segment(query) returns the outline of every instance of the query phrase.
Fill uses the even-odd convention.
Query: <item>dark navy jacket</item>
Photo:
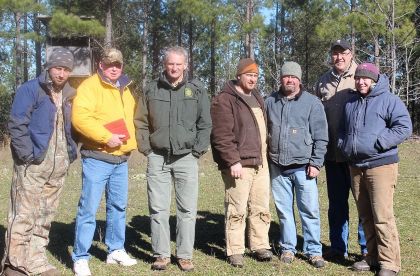
[[[38,164],[44,160],[48,147],[51,138],[54,130],[55,116],[57,109],[50,95],[52,87],[52,83],[49,77],[48,72],[44,71],[38,78],[30,80],[22,85],[18,88],[12,105],[8,127],[11,138],[11,147],[13,158],[17,164],[27,164],[31,163]],[[77,146],[71,135],[71,101],[76,92],[67,82],[63,89],[63,111],[65,134],[70,162],[74,161],[77,156]]]
[[[351,165],[362,168],[371,168],[394,163],[399,162],[397,145],[401,143],[411,135],[412,131],[412,124],[407,109],[399,97],[391,93],[389,89],[389,80],[385,75],[381,75],[376,85],[366,97],[362,97],[361,94],[355,91],[353,96],[345,106],[344,114],[339,136],[338,146],[345,156]]]

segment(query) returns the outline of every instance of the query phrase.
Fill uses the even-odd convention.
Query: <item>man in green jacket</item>
[[[148,158],[147,178],[149,205],[151,224],[151,235],[153,255],[156,259],[152,266],[152,270],[165,270],[169,264],[171,255],[169,217],[170,213],[172,178],[174,182],[177,209],[176,252],[177,262],[181,270],[190,272],[194,269],[192,258],[194,243],[198,193],[198,158],[207,151],[209,144],[211,125],[210,109],[208,96],[202,84],[196,80],[188,80],[187,71],[188,54],[183,47],[173,47],[167,49],[164,54],[164,70],[160,77],[148,84],[139,102],[135,115],[136,137],[140,150]]]

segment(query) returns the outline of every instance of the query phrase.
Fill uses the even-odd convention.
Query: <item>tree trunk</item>
[[[41,73],[42,68],[41,55],[41,44],[39,41],[39,39],[36,39],[35,42],[35,52],[36,72],[36,76],[40,75]],[[40,22],[37,18],[37,13],[34,13],[33,15],[33,19],[34,31],[39,38],[40,36]]]
[[[15,68],[15,85],[14,89],[16,90],[18,86],[22,83],[22,71],[21,73],[22,65],[22,59],[21,38],[21,31],[20,24],[22,15],[21,12],[15,12],[14,14],[15,26],[16,26],[15,33],[15,46],[14,44],[15,50],[15,59],[16,63]]]
[[[141,74],[142,80],[141,82],[142,92],[144,92],[146,87],[147,80],[147,76],[146,72],[147,68],[147,64],[148,56],[147,57],[148,49],[148,28],[149,26],[148,21],[149,15],[149,11],[146,7],[143,10],[144,15],[143,22],[143,30],[142,41],[143,39],[142,48],[142,61]]]
[[[410,57],[408,53],[408,48],[406,45],[405,50],[405,62],[406,80],[406,85],[405,89],[406,95],[406,104],[407,108],[409,104],[409,96],[410,88],[409,90],[410,84],[410,71],[409,67]]]
[[[178,20],[178,35],[177,40],[178,40],[177,44],[178,46],[182,46],[182,40],[183,26],[182,17],[179,17]]]
[[[152,56],[152,77],[155,78],[159,75],[160,61],[159,59],[161,46],[159,42],[160,32],[160,26],[161,28],[159,21],[162,15],[161,8],[161,0],[154,0],[152,4],[151,12],[154,16],[153,15],[154,20],[151,24],[151,34],[150,32],[152,42],[151,44],[152,50],[151,48]]]
[[[285,9],[284,5],[281,6],[280,17],[280,46],[279,44],[280,50],[280,56],[278,61],[280,65],[281,61],[282,62],[284,54],[284,46],[285,28]]]
[[[277,0],[276,3],[275,23],[274,36],[275,41],[274,42],[274,49],[275,57],[276,61],[278,59],[279,49],[279,32],[278,28],[279,22],[279,1]]]
[[[194,78],[194,54],[193,50],[194,40],[193,36],[194,32],[194,22],[191,16],[190,15],[189,24],[188,34],[189,40],[189,62],[188,60],[189,68],[189,78],[192,79]]]
[[[24,43],[23,52],[23,82],[29,81],[28,80],[28,50],[29,52],[28,46],[28,42],[26,38],[25,38],[23,42]],[[28,15],[29,14],[25,13],[23,18],[24,22],[24,33],[26,34],[28,31]]]
[[[395,27],[395,4],[394,0],[392,0],[390,4],[391,6],[391,15],[389,27],[390,27],[391,39],[391,88],[391,92],[396,93],[396,79],[397,63],[396,48],[396,44],[394,31]]]
[[[351,44],[353,56],[355,56],[355,52],[356,48],[355,43],[356,43],[355,39],[356,35],[354,26],[351,23]],[[351,15],[356,9],[356,0],[351,0]]]
[[[309,46],[309,36],[308,32],[311,28],[312,27],[308,25],[310,24],[308,17],[309,18],[308,4],[306,4],[305,7],[305,15],[306,13],[305,19],[305,23],[304,23],[306,27],[305,28],[304,44],[305,50],[305,63],[303,67],[305,68],[305,72],[304,81],[305,84],[308,84],[309,76],[309,51],[310,53]]]
[[[379,54],[380,52],[379,37],[377,36],[375,37],[374,38],[374,56],[375,54],[374,60],[375,64],[379,69],[380,63]]]
[[[214,96],[216,92],[216,17],[213,17],[212,21],[211,22],[211,33],[210,40],[211,38],[210,44],[211,42],[210,49],[210,92],[212,96]]]
[[[111,48],[112,46],[112,0],[107,0],[106,5],[106,19],[105,26],[106,30],[104,42],[104,47],[107,48]]]
[[[246,56],[250,58],[254,59],[253,41],[252,32],[247,32],[245,36],[245,42]],[[246,22],[249,23],[251,22],[253,16],[254,6],[254,2],[253,0],[249,0],[247,1],[246,12]]]

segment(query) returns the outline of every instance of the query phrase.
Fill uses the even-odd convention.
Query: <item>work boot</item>
[[[179,258],[177,261],[179,267],[182,271],[189,272],[194,270],[194,266],[191,259],[185,259]]]
[[[151,267],[152,270],[166,270],[171,261],[169,257],[164,257],[161,256],[157,257]]]
[[[361,260],[363,261],[355,262],[352,266],[352,270],[359,272],[366,271],[370,271],[370,266],[367,262],[366,260]]]
[[[280,257],[280,261],[286,264],[291,264],[293,262],[294,258],[294,254],[292,252],[288,251],[284,251],[284,253],[283,251]]]
[[[387,269],[381,268],[378,274],[378,276],[394,276],[398,274],[397,272]]]
[[[244,265],[244,258],[242,254],[235,254],[228,257],[228,262],[234,267],[242,268]]]
[[[15,268],[8,265],[7,265],[4,270],[3,273],[4,276],[25,276],[27,275],[19,270],[15,269]]]
[[[311,256],[309,259],[309,263],[316,268],[321,268],[325,266],[325,262],[322,256],[316,255],[315,256]]]
[[[273,255],[271,251],[267,249],[258,249],[253,252],[254,254],[255,259],[261,262],[267,261],[271,261]]]

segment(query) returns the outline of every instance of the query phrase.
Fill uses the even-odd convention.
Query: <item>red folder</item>
[[[127,127],[123,118],[120,119],[116,120],[111,122],[104,125],[104,127],[112,133],[115,134],[120,134],[125,135],[125,137],[120,139],[122,142],[127,141],[130,137]]]

